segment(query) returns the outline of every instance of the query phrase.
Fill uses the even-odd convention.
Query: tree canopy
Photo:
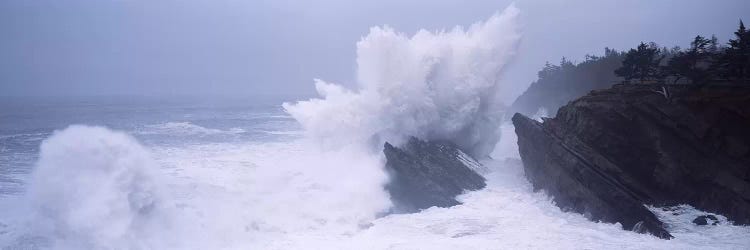
[[[736,32],[734,32],[735,38],[729,40],[727,46],[720,55],[720,60],[715,64],[719,71],[720,76],[728,79],[741,81],[748,84],[748,78],[750,78],[750,33],[746,29],[743,22],[740,20],[739,26]]]
[[[689,49],[682,51],[676,51],[674,55],[670,58],[666,66],[662,70],[665,77],[673,77],[673,84],[684,78],[693,83],[701,83],[706,81],[712,76],[714,69],[712,66],[716,54],[718,50],[717,40],[715,36],[710,39],[698,35],[693,40]]]
[[[520,112],[528,114],[532,114],[541,108],[553,113],[561,106],[573,99],[588,92],[593,89],[606,88],[618,82],[620,78],[614,75],[613,71],[621,65],[624,53],[606,47],[602,56],[587,55],[584,61],[579,63],[574,62],[566,58],[562,58],[559,64],[555,64],[547,62],[538,73],[538,80],[532,83],[529,87],[514,103],[511,108],[516,112]]]
[[[640,43],[637,48],[629,50],[622,62],[622,66],[614,71],[616,75],[622,77],[628,82],[635,80],[642,82],[655,82],[660,83],[667,82],[675,84],[680,83],[706,84],[715,82],[750,83],[750,34],[740,19],[739,27],[735,33],[735,38],[729,40],[726,47],[720,45],[715,35],[709,38],[699,35],[693,38],[688,49],[684,50],[677,47],[670,50],[665,48],[661,49],[654,43]]]
[[[648,44],[641,42],[636,49],[632,49],[627,52],[623,61],[622,62],[622,66],[614,71],[616,75],[622,77],[626,80],[638,79],[642,82],[653,80],[658,80],[662,79],[659,70],[660,61],[665,57],[661,53],[657,45],[653,43]]]
[[[750,84],[750,33],[745,27],[741,20],[733,38],[724,45],[720,44],[715,36],[706,37],[700,35],[693,37],[689,47],[685,49],[678,47],[671,48],[661,47],[654,43],[641,42],[637,47],[624,53],[606,48],[603,56],[586,55],[584,62],[576,63],[563,57],[559,64],[546,63],[538,73],[538,80],[534,81],[524,93],[516,99],[511,108],[512,112],[520,112],[530,115],[543,108],[552,113],[556,112],[558,108],[570,101],[594,89],[606,88],[623,80],[627,82],[684,84]]]

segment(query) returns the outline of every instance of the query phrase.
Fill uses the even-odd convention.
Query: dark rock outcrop
[[[712,225],[716,225],[718,224],[718,220],[715,216],[711,215],[703,215],[696,217],[692,222],[697,225],[708,225],[710,220]]]
[[[688,204],[705,211],[721,214],[738,224],[750,224],[750,87],[734,86],[616,85],[609,89],[593,91],[561,108],[556,117],[540,123],[518,114],[513,117],[519,148],[527,177],[536,189],[545,189],[560,207],[585,214],[589,219],[610,222],[620,222],[624,228],[653,234],[662,238],[671,238],[660,220],[642,205],[667,206]]]
[[[384,153],[387,159],[386,168],[390,176],[390,182],[386,186],[386,190],[390,193],[394,206],[394,213],[414,212],[434,206],[443,207],[448,207],[461,204],[454,198],[466,190],[477,190],[485,187],[485,179],[475,171],[482,166],[450,142],[429,142],[420,140],[412,137],[404,146],[398,148],[386,142],[384,146]]]

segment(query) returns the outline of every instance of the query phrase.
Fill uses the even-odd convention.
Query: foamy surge
[[[486,188],[459,197],[465,204],[449,208],[431,208],[419,213],[376,217],[390,205],[381,188],[386,179],[380,170],[382,160],[360,149],[322,150],[308,140],[268,143],[192,145],[179,147],[168,146],[145,149],[127,135],[94,127],[70,127],[45,141],[31,187],[28,204],[11,213],[3,211],[0,221],[0,245],[15,247],[39,246],[43,248],[64,249],[112,248],[125,249],[488,249],[502,248],[609,249],[748,249],[750,228],[731,225],[720,215],[721,224],[714,226],[696,226],[689,221],[703,213],[686,206],[667,212],[655,208],[676,238],[668,240],[622,230],[620,225],[590,222],[579,214],[561,212],[544,193],[534,193],[525,178],[515,147],[513,128],[510,124],[502,126],[503,138],[492,155],[496,160],[481,161],[488,168]]]
[[[91,248],[112,245],[119,245],[125,247],[135,247],[141,244],[133,239],[144,238],[144,233],[160,204],[157,183],[153,178],[156,165],[147,151],[133,138],[123,133],[111,131],[102,127],[72,126],[64,130],[56,132],[42,143],[39,160],[31,177],[28,194],[28,204],[33,220],[32,226],[36,233],[46,236],[54,235],[57,240],[54,245],[61,248]]]

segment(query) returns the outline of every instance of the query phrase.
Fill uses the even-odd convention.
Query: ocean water
[[[0,99],[0,172],[0,195],[11,195],[22,191],[23,178],[29,173],[38,155],[41,141],[49,136],[56,130],[61,130],[72,124],[83,124],[107,127],[116,130],[124,131],[133,136],[145,145],[156,147],[161,146],[253,141],[260,142],[288,139],[299,135],[299,126],[279,105],[285,99],[264,97],[249,101],[236,98],[227,100],[200,98],[171,98],[139,97],[112,97],[46,98],[37,97],[23,98],[10,98]]]
[[[506,122],[505,106],[515,98],[508,90],[518,87],[502,81],[503,69],[514,58],[521,35],[517,19],[520,10],[511,5],[505,10],[473,25],[438,31],[421,30],[410,36],[387,26],[375,27],[357,43],[356,82],[346,85],[314,80],[319,97],[311,98],[261,97],[232,99],[112,97],[84,98],[0,98],[0,248],[5,249],[750,249],[750,227],[734,226],[719,214],[718,226],[693,226],[692,219],[704,213],[687,206],[651,209],[666,222],[675,239],[667,240],[623,230],[620,225],[587,221],[582,215],[561,211],[544,192],[535,192],[525,179],[512,126]],[[448,208],[430,208],[414,214],[387,214],[391,202],[383,187],[388,182],[381,145],[386,141],[397,144],[409,136],[452,141],[474,156],[486,167],[487,188],[458,196],[464,204]]]
[[[380,170],[383,161],[378,155],[351,150],[327,151],[306,139],[300,125],[282,109],[279,100],[220,103],[139,99],[89,99],[41,102],[37,100],[4,101],[0,110],[0,244],[6,249],[75,249],[98,248],[134,249],[540,249],[747,249],[750,244],[750,228],[730,225],[723,216],[718,226],[695,226],[689,222],[701,212],[686,206],[677,208],[678,213],[652,208],[668,222],[675,239],[666,240],[622,230],[619,225],[591,222],[578,214],[562,212],[543,192],[533,192],[525,179],[515,146],[515,139],[511,124],[502,125],[502,138],[492,155],[494,159],[482,159],[487,169],[488,188],[462,195],[463,205],[450,208],[431,208],[416,214],[378,214],[388,207],[377,184],[387,180]],[[46,143],[44,155],[54,161],[46,164],[40,160],[40,147],[45,139],[54,142],[55,130],[67,142],[79,140],[72,147],[62,152],[86,158],[85,154],[100,154],[85,141],[109,140],[114,146],[113,131],[120,131],[138,145],[124,144],[123,148],[141,147],[151,162],[136,166],[126,165],[112,172],[132,171],[145,166],[154,190],[156,207],[146,213],[115,210],[116,202],[86,196],[114,197],[132,190],[96,181],[108,178],[85,169],[86,163],[97,158],[80,160],[54,158],[50,148],[62,146]],[[68,185],[81,185],[77,177],[89,182],[93,179],[97,186],[84,186],[81,192],[64,200],[36,202],[34,188],[54,192]],[[37,180],[32,177],[36,167],[46,168],[47,174],[66,177],[59,182]],[[67,128],[71,124],[85,124],[110,128],[99,131],[93,127]],[[52,209],[55,213],[37,213],[41,208]],[[110,149],[121,157],[123,149]],[[50,170],[49,164],[63,166]],[[98,215],[96,209],[108,211]],[[134,182],[145,182],[143,176]]]

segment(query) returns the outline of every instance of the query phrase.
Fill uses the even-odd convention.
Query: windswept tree
[[[673,78],[673,83],[676,83],[682,79],[687,79],[692,83],[704,83],[712,77],[713,73],[713,68],[711,67],[714,58],[718,50],[717,40],[714,35],[710,40],[699,35],[695,37],[691,44],[690,48],[685,51],[677,51],[674,56],[669,59],[667,66],[663,68],[664,74]]]
[[[730,39],[728,43],[728,47],[724,50],[717,64],[722,76],[728,79],[742,81],[749,84],[748,78],[750,78],[750,33],[746,29],[743,22],[740,20],[739,28],[735,33],[735,39]]]
[[[622,66],[615,70],[615,74],[629,81],[633,79],[641,80],[641,82],[650,81],[662,81],[663,77],[660,73],[659,66],[661,61],[664,57],[661,53],[657,45],[653,43],[648,44],[641,42],[636,49],[632,49],[626,53],[625,58],[622,62]]]

